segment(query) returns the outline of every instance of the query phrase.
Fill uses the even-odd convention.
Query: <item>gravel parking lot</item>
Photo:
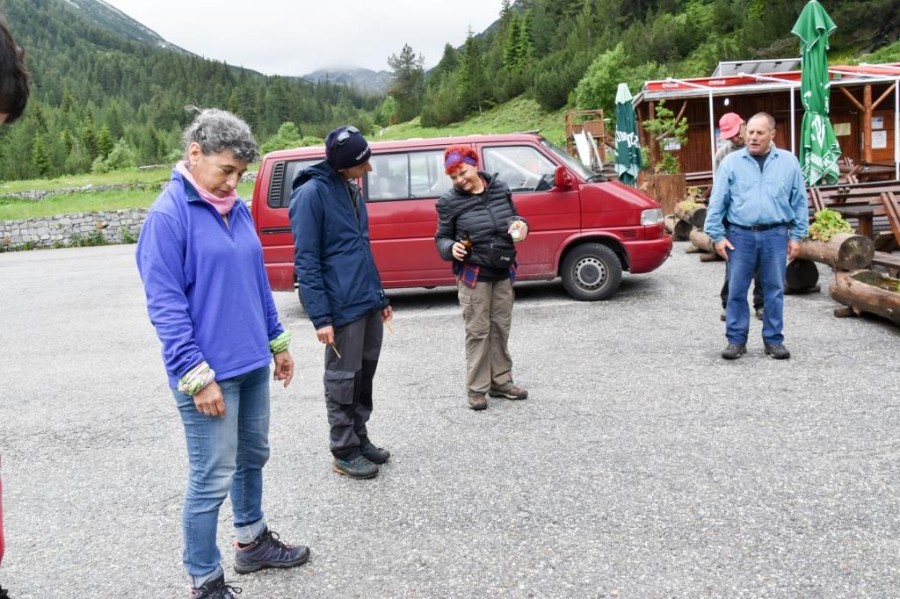
[[[893,597],[900,588],[900,467],[898,347],[900,328],[876,318],[834,319],[826,268],[820,266],[822,293],[786,297],[786,344],[794,357],[781,363],[763,356],[759,321],[753,321],[748,355],[732,364],[718,357],[725,343],[718,299],[724,264],[701,263],[678,243],[671,258],[654,274],[625,277],[621,291],[610,302],[582,303],[568,299],[558,282],[518,284],[511,343],[517,381],[531,391],[527,402],[496,400],[481,414],[465,409],[463,331],[453,288],[394,292],[395,334],[387,334],[378,373],[372,437],[395,454],[374,481],[352,481],[331,472],[322,386],[322,350],[293,293],[275,294],[283,322],[296,335],[292,351],[299,370],[289,390],[273,385],[272,457],[266,471],[265,504],[269,523],[286,541],[310,544],[313,558],[301,568],[239,576],[231,571],[230,507],[221,513],[220,542],[228,577],[244,590],[240,598],[653,597]],[[187,598],[188,585],[181,566],[180,508],[187,470],[182,428],[166,384],[157,340],[147,318],[131,245],[0,254],[0,437],[7,544],[0,580],[14,598]]]

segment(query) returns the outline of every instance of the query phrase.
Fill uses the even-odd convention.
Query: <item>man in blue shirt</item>
[[[807,236],[809,223],[807,197],[799,163],[794,155],[774,147],[775,121],[771,115],[762,112],[753,116],[747,123],[746,147],[725,157],[716,173],[704,229],[714,243],[716,252],[729,262],[727,270],[729,292],[726,310],[726,336],[728,344],[721,354],[724,359],[735,360],[745,353],[750,319],[747,297],[750,282],[756,269],[760,270],[765,306],[762,334],[766,353],[776,359],[788,359],[791,355],[783,343],[783,302],[784,280],[787,261],[796,258],[800,241]],[[726,229],[723,219],[729,223]]]

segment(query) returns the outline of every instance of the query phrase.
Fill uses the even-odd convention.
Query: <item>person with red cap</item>
[[[715,155],[713,162],[713,173],[717,172],[719,164],[728,154],[741,149],[745,146],[745,140],[746,122],[735,112],[730,112],[723,115],[719,121],[720,137],[722,141]],[[753,295],[753,306],[756,317],[762,321],[764,310],[764,301],[759,271],[754,274]],[[726,321],[726,309],[729,289],[727,271],[720,295],[722,306],[722,313],[720,319]]]
[[[724,157],[733,152],[744,147],[745,143],[745,121],[737,114],[732,111],[723,115],[719,121],[720,138],[721,142],[713,159],[713,173],[717,171],[719,165]]]
[[[0,124],[10,124],[19,118],[25,109],[29,95],[29,75],[25,64],[24,51],[15,41],[5,22],[0,18]],[[0,480],[0,563],[2,563],[5,547],[3,523],[2,492],[2,480]],[[8,599],[8,592],[0,586],[0,599]]]

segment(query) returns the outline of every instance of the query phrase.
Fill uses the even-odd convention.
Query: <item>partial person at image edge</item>
[[[24,50],[17,45],[5,21],[0,16],[0,124],[11,124],[21,116],[27,104],[30,91],[29,75],[26,67]],[[0,477],[0,566],[2,563],[5,547],[2,494],[2,477]],[[8,592],[0,584],[0,599],[9,599]],[[2,468],[2,455],[0,455],[0,468]]]

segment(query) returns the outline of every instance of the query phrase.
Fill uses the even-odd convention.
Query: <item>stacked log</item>
[[[665,216],[664,222],[666,231],[672,236],[673,241],[684,241],[688,239],[692,226],[691,224],[673,215]]]
[[[900,279],[893,278],[869,269],[875,254],[875,244],[869,237],[846,233],[834,235],[828,242],[806,240],[801,243],[801,255],[813,260],[832,266],[835,271],[835,275],[829,286],[829,293],[834,300],[845,306],[834,311],[835,317],[840,317],[870,313],[889,320],[895,324],[900,325]]]
[[[831,297],[847,307],[834,310],[834,315],[838,317],[848,316],[852,314],[858,315],[864,312],[870,313],[889,320],[895,324],[900,326],[900,280],[871,270],[862,270],[854,272],[837,272],[829,287]]]
[[[848,233],[841,233],[833,235],[830,240],[825,242],[808,239],[803,241],[800,245],[799,257],[808,259],[828,265],[839,271],[850,271],[864,269],[871,265],[875,250],[873,241],[869,237]]]
[[[692,227],[702,229],[705,223],[707,209],[705,205],[697,204],[693,204],[686,208],[684,203],[675,204],[674,215],[681,220],[689,223]]]

